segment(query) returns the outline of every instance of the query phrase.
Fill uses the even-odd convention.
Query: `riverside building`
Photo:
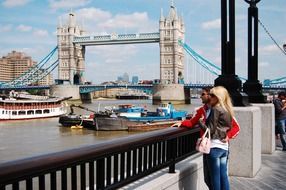
[[[17,78],[27,71],[28,69],[37,63],[38,62],[33,61],[31,57],[21,52],[13,51],[7,55],[0,58],[0,82],[9,82]],[[53,75],[49,74],[35,84],[40,85],[48,85],[52,84],[53,80],[52,76]]]

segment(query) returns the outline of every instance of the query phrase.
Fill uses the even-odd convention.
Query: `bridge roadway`
[[[137,85],[131,84],[120,84],[118,85],[78,85],[80,89],[80,93],[86,93],[108,89],[117,88],[135,89],[147,91],[152,91],[153,84],[135,84]],[[22,90],[41,89],[50,89],[50,86],[46,85],[44,86],[0,86],[0,90]],[[211,87],[214,85],[212,84],[184,84],[184,88],[195,89],[197,88],[200,89],[204,87]],[[275,90],[277,91],[282,90],[286,90],[286,86],[282,85],[284,86],[265,86],[264,85],[263,90]]]
[[[105,45],[124,44],[144,43],[158,43],[160,40],[160,33],[149,33],[129,34],[118,34],[114,33],[110,35],[96,36],[86,36],[74,37],[73,43],[82,45],[86,46],[91,45]]]

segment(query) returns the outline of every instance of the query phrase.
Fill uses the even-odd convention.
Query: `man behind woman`
[[[209,93],[207,89],[203,89],[203,92],[201,98],[204,104],[201,108],[199,108],[192,119],[183,121],[181,125],[187,127],[193,127],[199,122],[202,130],[201,135],[206,128],[209,128],[211,132],[211,150],[209,154],[203,154],[204,170],[204,178],[206,183],[210,189],[215,190],[229,190],[229,184],[227,172],[227,163],[229,151],[229,147],[228,140],[235,137],[238,133],[240,129],[238,124],[234,118],[232,102],[230,97],[227,91],[224,87],[219,86],[212,88]]]
[[[275,133],[277,137],[279,136],[281,141],[282,147],[282,151],[286,151],[285,131],[286,113],[286,102],[285,104],[286,97],[286,93],[283,91],[282,91],[278,93],[278,97],[275,99],[274,99],[275,115]]]

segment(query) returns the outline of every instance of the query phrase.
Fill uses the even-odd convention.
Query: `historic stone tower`
[[[167,17],[164,17],[162,10],[161,15],[159,23],[160,41],[160,84],[153,84],[153,104],[157,104],[167,102],[171,102],[174,104],[189,103],[190,99],[190,93],[184,91],[184,79],[183,75],[184,71],[184,49],[179,45],[178,40],[184,40],[185,26],[182,18],[178,16],[176,9],[172,0],[169,13]]]
[[[161,15],[159,23],[160,41],[160,79],[162,84],[174,84],[183,83],[184,63],[184,51],[182,47],[178,43],[178,39],[184,40],[185,26],[182,17],[179,17],[172,1],[168,16],[164,18],[163,11],[161,11]]]
[[[82,36],[84,33],[83,29],[78,25],[76,23],[75,14],[70,12],[69,19],[67,25],[62,25],[61,20],[57,29],[58,51],[59,64],[58,69],[58,75],[59,83],[63,83],[63,81],[68,81],[72,84],[82,84],[84,81],[84,73],[85,65],[84,67],[85,51],[85,46],[78,45],[73,43],[74,36]]]

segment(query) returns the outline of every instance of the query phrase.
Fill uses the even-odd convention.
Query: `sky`
[[[0,0],[0,57],[4,56],[14,50],[22,52],[32,57],[33,61],[39,61],[47,55],[57,44],[56,29],[61,19],[65,25],[69,12],[74,12],[78,23],[82,26],[88,34],[95,35],[118,33],[118,34],[148,32],[159,32],[159,20],[162,8],[165,17],[169,12],[171,0],[40,0]],[[85,65],[86,69],[85,76],[86,80],[96,84],[106,81],[114,81],[119,76],[126,72],[131,76],[139,76],[139,79],[150,80],[159,78],[160,69],[159,56],[159,44],[141,44],[102,46],[87,46]],[[185,24],[185,42],[197,52],[204,57],[220,67],[221,60],[220,55],[221,46],[220,29],[220,0],[174,0],[174,4],[179,15],[183,17]],[[285,68],[286,62],[285,54],[277,47],[263,29],[259,25],[259,80],[280,78],[286,76]],[[286,0],[261,0],[257,5],[259,9],[259,18],[280,46],[286,43],[285,25],[286,21]],[[243,0],[236,0],[236,72],[239,76],[247,77],[247,12],[248,4]],[[185,82],[196,82],[207,83],[217,78],[202,69],[186,52],[185,57]],[[57,74],[53,74],[55,79]]]

